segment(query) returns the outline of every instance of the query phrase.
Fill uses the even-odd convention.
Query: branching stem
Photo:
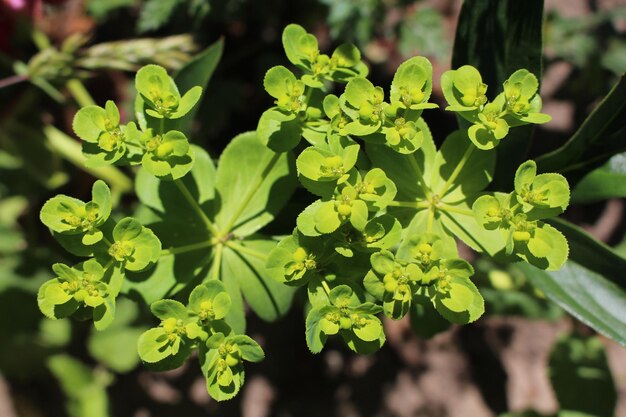
[[[210,240],[208,241],[200,242],[181,246],[177,247],[172,247],[167,249],[163,249],[160,256],[175,255],[185,253],[213,246],[213,244]]]
[[[227,241],[226,246],[243,254],[246,254],[250,256],[255,257],[263,261],[266,261],[268,256],[264,253],[258,251],[244,246],[238,243],[231,241]]]

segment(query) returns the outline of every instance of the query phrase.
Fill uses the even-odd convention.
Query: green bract
[[[516,119],[517,121],[511,121],[510,124],[515,125],[523,123],[533,123],[537,124],[546,123],[552,119],[549,115],[540,113],[542,105],[541,98],[538,93],[539,84],[535,75],[524,69],[522,69],[513,73],[503,85],[504,89],[503,95],[505,99],[507,114],[510,119]]]
[[[327,257],[323,241],[318,238],[313,238],[305,236],[296,229],[291,236],[284,238],[269,254],[266,266],[275,279],[281,282],[291,285],[302,285],[307,284],[310,279],[317,274],[321,266],[324,258]]]
[[[565,178],[557,174],[544,174],[536,175],[536,165],[534,161],[527,161],[518,168],[514,179],[515,191],[510,194],[497,193],[479,197],[474,203],[472,208],[478,222],[486,229],[500,231],[506,242],[506,253],[514,255],[542,269],[557,270],[564,264],[568,254],[568,245],[564,236],[551,226],[539,220],[555,216],[563,212],[568,205],[570,196],[569,187]]]
[[[361,303],[355,295],[352,289],[346,285],[339,285],[331,290],[328,296],[329,304],[315,307],[309,312],[306,321],[306,334],[307,344],[312,353],[317,353],[321,351],[329,335],[340,334],[348,346],[357,353],[369,353],[380,348],[385,340],[382,324],[375,314],[381,312],[381,307],[371,303]]]
[[[157,177],[170,180],[174,180],[182,177],[190,171],[193,165],[194,159],[194,154],[185,135],[181,132],[173,130],[169,131],[162,135],[153,133],[151,128],[141,135],[141,142],[145,150],[144,154],[141,161],[144,168],[153,175]]]
[[[548,115],[540,113],[541,107],[541,97],[537,94],[538,88],[538,80],[532,73],[524,69],[516,71],[503,84],[503,90],[492,102],[488,102],[486,94],[487,86],[482,82],[482,78],[477,69],[469,65],[465,65],[456,70],[446,71],[442,76],[441,82],[444,95],[449,104],[446,110],[458,112],[459,115],[474,124],[468,129],[468,135],[476,147],[483,150],[488,150],[497,146],[500,140],[507,136],[510,127],[518,126],[530,123],[538,124],[548,122],[552,118]]]
[[[455,70],[451,70],[444,72],[441,78],[441,84],[444,95],[449,104],[446,110],[458,112],[464,117],[470,112],[481,109],[487,102],[487,85],[483,83],[482,78],[477,69],[469,65],[465,65]]]
[[[120,113],[114,102],[108,100],[104,108],[94,105],[83,107],[76,114],[73,121],[73,131],[84,141],[83,152],[87,158],[86,166],[97,166],[111,164],[121,160],[128,152],[132,152],[131,147],[138,145],[140,133],[134,122],[124,125],[120,125]]]
[[[81,235],[81,242],[85,245],[92,245],[101,241],[103,237],[102,227],[109,217],[111,210],[111,194],[107,185],[103,181],[99,180],[94,183],[92,190],[92,201],[85,203],[77,199],[63,195],[56,196],[46,202],[42,208],[40,214],[40,218],[43,223],[54,232],[62,234],[73,235]]]
[[[159,259],[161,251],[161,243],[151,230],[143,226],[136,220],[132,218],[124,218],[115,226],[112,232],[113,242],[108,249],[107,253],[115,261],[120,263],[122,267],[129,271],[140,271],[146,269]]]
[[[181,97],[177,87],[174,81],[167,73],[165,69],[157,65],[148,65],[141,68],[137,73],[135,82],[135,86],[148,108],[145,110],[146,114],[155,118],[177,119],[182,117],[188,113],[196,104],[199,100],[202,93],[202,88],[198,86],[192,88]]]
[[[391,85],[390,94],[391,104],[405,109],[416,110],[421,110],[439,107],[436,104],[427,102],[430,97],[432,90],[432,65],[425,57],[413,57],[400,65],[395,74]]]
[[[261,347],[252,339],[245,335],[238,335],[226,336],[220,332],[208,338],[206,345],[208,352],[201,355],[201,365],[207,381],[207,390],[212,397],[219,401],[230,399],[238,393],[244,381],[244,374],[243,361],[258,362],[262,361],[265,355]]]
[[[344,44],[339,46],[330,57],[320,53],[317,40],[314,36],[306,32],[300,25],[290,24],[284,30],[282,36],[282,43],[289,61],[303,70],[306,74],[301,78],[306,85],[316,88],[322,88],[325,80],[339,82],[345,82],[356,76],[366,76],[368,71],[366,66],[362,63],[360,51],[353,44]]]
[[[43,314],[50,318],[58,319],[70,316],[79,310],[90,310],[97,329],[105,329],[113,319],[115,311],[115,288],[110,288],[108,283],[112,276],[102,265],[95,260],[91,259],[74,267],[70,267],[61,263],[53,265],[53,269],[57,277],[44,283],[39,289],[38,300],[39,307]]]

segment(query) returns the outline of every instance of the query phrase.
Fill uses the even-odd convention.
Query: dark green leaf
[[[564,174],[572,183],[593,169],[601,165],[613,155],[626,150],[626,143],[623,139],[626,132],[626,80],[623,76],[609,93],[587,118],[577,131],[564,145],[552,152],[541,156],[537,160],[539,172],[559,172]]]
[[[626,315],[626,293],[614,284],[595,273],[571,261],[563,266],[559,271],[546,272],[524,263],[519,263],[519,268],[523,271],[534,286],[542,291],[550,298],[575,317],[599,332],[621,344],[626,347],[626,323],[624,319]]]

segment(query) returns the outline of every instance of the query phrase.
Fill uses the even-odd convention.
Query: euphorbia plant
[[[197,349],[209,394],[220,401],[235,396],[243,382],[243,361],[259,361],[265,355],[258,344],[245,335],[244,299],[263,319],[272,320],[287,312],[296,287],[305,287],[310,305],[306,319],[306,342],[313,353],[321,352],[328,338],[339,334],[348,347],[358,353],[373,353],[386,342],[381,315],[397,321],[409,314],[416,330],[434,319],[463,324],[475,321],[485,312],[482,296],[472,281],[473,266],[458,255],[457,240],[478,252],[505,262],[523,261],[547,270],[558,270],[568,257],[568,245],[562,234],[544,221],[561,213],[569,203],[568,183],[560,174],[537,174],[533,160],[521,164],[509,194],[485,192],[493,177],[497,148],[511,130],[523,124],[548,122],[549,116],[542,114],[537,77],[520,68],[501,86],[486,86],[478,70],[468,65],[443,74],[441,83],[448,108],[470,123],[449,135],[438,150],[421,113],[438,105],[429,102],[432,92],[432,66],[426,58],[414,57],[400,65],[388,89],[371,84],[357,47],[344,43],[328,56],[320,52],[315,38],[298,25],[288,25],[282,39],[288,60],[300,70],[300,77],[284,66],[270,68],[263,85],[276,104],[261,115],[257,130],[235,137],[220,157],[217,168],[204,150],[189,144],[181,122],[201,98],[200,86],[182,93],[165,70],[152,64],[137,72],[137,123],[122,124],[115,103],[82,108],[74,118],[75,133],[83,139],[88,164],[137,165],[136,192],[142,204],[133,216],[116,221],[110,216],[112,199],[105,183],[95,182],[92,202],[85,203],[67,196],[56,196],[42,208],[41,218],[68,252],[89,259],[75,266],[54,265],[58,277],[40,287],[40,310],[53,319],[75,314],[93,317],[97,328],[104,328],[114,317],[115,298],[120,294],[142,298],[161,322],[138,338],[138,351],[146,365],[158,369],[176,368]],[[281,237],[264,236],[259,231],[271,221],[289,199],[298,183],[318,198],[298,215],[296,224]],[[486,98],[488,87],[502,92],[491,101]]]

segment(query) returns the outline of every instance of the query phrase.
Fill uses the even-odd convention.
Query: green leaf
[[[110,380],[107,375],[96,371],[89,368],[79,361],[68,355],[59,354],[50,357],[47,361],[47,366],[52,374],[58,379],[59,384],[67,398],[67,415],[71,417],[89,416],[96,417],[110,417],[109,400],[106,387],[110,384]]]
[[[451,322],[445,319],[442,315],[438,313],[430,299],[429,299],[424,296],[420,296],[415,298],[410,309],[409,314],[411,326],[412,329],[418,337],[428,339],[450,328]]]
[[[232,231],[236,236],[246,236],[252,234],[271,221],[288,200],[296,186],[293,160],[290,154],[276,154],[264,146],[253,131],[236,136],[226,148],[220,158],[217,171],[216,186],[219,202],[219,211],[215,217],[215,222],[219,229],[224,232]]]
[[[469,279],[465,278],[454,277],[451,279],[449,292],[444,295],[436,297],[435,304],[436,310],[445,318],[453,323],[464,324],[472,322],[478,319],[484,312],[484,300],[476,287]]]
[[[617,399],[616,387],[608,364],[604,346],[601,339],[597,336],[587,337],[576,335],[565,335],[560,338],[554,346],[550,355],[549,371],[551,382],[561,409],[566,410],[573,410],[581,414],[599,417],[611,417],[615,415]],[[592,396],[595,401],[588,401]]]
[[[445,211],[441,216],[441,224],[449,231],[469,246],[477,251],[486,253],[493,256],[504,249],[506,243],[501,233],[497,230],[486,230],[483,226],[478,223],[467,202],[452,206],[461,211]]]
[[[523,271],[534,286],[579,320],[626,347],[626,324],[623,319],[626,314],[626,294],[624,290],[597,274],[570,260],[559,271],[545,272],[526,264],[520,264],[519,268]]]
[[[495,154],[489,151],[471,150],[472,145],[464,131],[458,130],[448,136],[437,153],[435,158],[431,180],[429,185],[434,192],[439,194],[443,202],[454,204],[469,199],[478,192],[484,189],[492,181],[495,162]],[[446,191],[442,188],[456,171],[457,176]],[[468,148],[471,153],[459,170],[460,163],[468,153]]]
[[[318,353],[322,350],[327,339],[327,334],[322,330],[320,322],[324,319],[327,314],[336,312],[336,308],[328,305],[322,305],[311,309],[308,314],[306,320],[306,340],[309,350],[313,353]]]
[[[275,108],[270,108],[261,115],[256,131],[260,141],[272,150],[276,152],[286,152],[294,148],[299,144],[303,134],[303,129],[299,120],[292,115],[286,115]]]
[[[151,304],[150,308],[152,313],[158,318],[162,320],[165,320],[169,318],[174,318],[180,320],[186,320],[188,317],[188,312],[185,306],[181,303],[177,301],[168,299],[164,299],[155,302]]]
[[[612,156],[626,150],[622,140],[626,126],[626,78],[622,77],[609,93],[593,111],[569,140],[561,147],[536,159],[539,172],[559,172],[563,174],[573,183],[595,168],[601,165]]]
[[[88,341],[88,347],[90,355],[112,370],[119,373],[125,373],[130,371],[136,367],[139,361],[139,357],[137,351],[128,347],[135,346],[140,335],[147,330],[145,327],[133,327],[128,324],[137,318],[138,310],[137,305],[132,301],[123,299],[118,301],[116,308],[116,317],[107,330],[93,332]]]
[[[137,343],[139,356],[145,362],[152,363],[156,363],[164,359],[168,356],[172,355],[171,346],[163,329],[159,327],[150,329],[143,333],[139,338]]]
[[[182,189],[187,189],[191,195],[191,200],[195,201],[209,218],[213,218],[213,209],[215,201],[215,167],[211,158],[204,150],[193,145],[196,160],[190,174],[177,181],[183,184],[183,188],[171,181],[162,181],[140,168],[136,180],[136,192],[142,204],[150,210],[143,210],[149,218],[141,221],[150,227],[161,241],[164,249],[176,248],[191,244],[200,244],[210,241],[212,236],[203,220],[185,197]],[[155,268],[139,273],[129,273],[124,283],[124,293],[136,294],[149,304],[159,299],[171,297],[191,282],[200,282],[208,275],[207,264],[210,259],[211,249],[209,244],[205,246],[200,245],[196,250],[180,253],[163,254]]]
[[[551,219],[547,221],[562,233],[567,239],[570,249],[570,259],[583,267],[599,274],[626,290],[626,279],[624,276],[624,270],[626,270],[626,259],[620,255],[607,245],[597,240],[585,231],[577,226],[563,219]]]
[[[282,42],[286,55],[290,62],[302,68],[307,68],[306,63],[310,61],[309,52],[314,51],[318,51],[316,38],[311,35],[307,34],[304,28],[296,24],[289,24],[284,28],[282,35]]]
[[[180,3],[176,0],[147,0],[144,6],[141,10],[139,18],[137,22],[137,29],[139,33],[143,33],[155,30],[160,28],[166,24],[177,7]]]
[[[572,192],[572,203],[585,204],[592,203],[612,198],[621,198],[626,197],[626,171],[624,168],[624,160],[626,154],[622,153],[614,156],[603,166],[590,172],[581,179],[576,185]]]
[[[220,39],[195,56],[174,74],[174,79],[180,91],[185,93],[195,86],[200,86],[206,91],[213,74],[221,58],[225,41],[221,37]],[[190,109],[185,116],[181,117],[177,121],[176,129],[184,133],[189,136],[192,130],[192,125],[200,105]]]
[[[94,105],[81,108],[74,117],[72,126],[74,131],[78,137],[87,142],[93,143],[97,143],[101,133],[106,130],[107,118],[107,114],[104,108]]]
[[[225,246],[222,257],[222,277],[228,276],[236,281],[248,304],[258,316],[267,321],[273,321],[284,315],[290,307],[295,290],[272,279],[265,266],[267,254],[276,245],[276,241],[264,240],[245,240],[237,243],[245,249]],[[229,295],[233,296],[229,289]]]
[[[543,1],[528,2],[488,0],[468,0],[463,3],[455,37],[451,68],[458,68],[463,65],[472,65],[480,71],[484,82],[489,86],[488,97],[493,100],[502,90],[502,85],[512,73],[520,69],[526,69],[540,80],[542,72],[542,47]],[[505,140],[501,141],[497,149],[498,161],[509,161],[498,165],[494,174],[494,182],[491,187],[496,190],[508,190],[516,168],[525,157],[534,128],[530,125],[518,127],[510,131]]]
[[[109,249],[108,253],[117,261],[123,262],[124,268],[130,271],[137,272],[146,269],[156,263],[161,254],[161,242],[151,230],[143,226],[134,218],[127,217],[121,220],[117,224],[113,230],[113,237],[115,241]]]
[[[262,361],[265,357],[263,350],[255,340],[246,335],[234,335],[230,340],[235,343],[241,349],[242,359],[252,362],[258,362]]]

